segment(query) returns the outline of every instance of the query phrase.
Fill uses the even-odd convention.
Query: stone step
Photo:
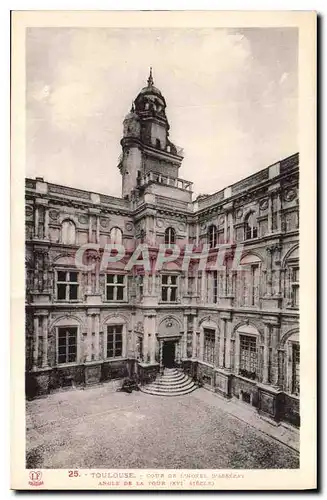
[[[178,392],[174,391],[175,392],[167,392],[169,391],[164,392],[160,392],[154,389],[150,389],[146,386],[141,388],[142,392],[152,395],[159,396],[174,397],[178,396],[182,396],[190,393],[197,389],[197,387],[194,383],[193,386]]]
[[[182,372],[175,369],[165,369],[164,374],[160,376],[155,380],[151,383],[145,386],[140,386],[140,390],[148,394],[162,396],[179,396],[190,393],[195,390],[197,386],[192,379]]]
[[[177,387],[167,386],[160,386],[154,383],[146,387],[153,389],[159,392],[168,392],[170,393],[175,392],[179,392],[189,388],[193,386],[195,384],[188,382],[186,382],[186,383]]]
[[[170,381],[174,382],[174,380],[180,380],[185,377],[184,373],[180,373],[177,375],[162,375],[158,377],[158,379],[163,380],[167,380],[169,383]]]
[[[186,381],[189,381],[190,379],[186,377],[181,378],[176,380],[168,380],[160,378],[161,379],[157,379],[153,382],[160,384],[161,385],[168,385],[175,386],[180,384]]]

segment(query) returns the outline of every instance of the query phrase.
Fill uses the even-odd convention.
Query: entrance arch
[[[172,368],[180,363],[181,355],[181,337],[182,335],[180,321],[179,323],[178,319],[172,316],[168,316],[162,320],[159,325],[159,330],[157,335],[159,347],[159,361],[161,367]]]

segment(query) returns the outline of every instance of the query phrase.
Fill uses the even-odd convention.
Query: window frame
[[[60,235],[60,243],[64,245],[76,245],[77,243],[77,231],[76,224],[73,220],[68,218],[69,219],[65,219],[61,222]],[[64,224],[68,224],[69,223],[74,229],[74,240],[75,241],[71,242],[64,241],[63,234],[64,236],[64,232],[63,230]]]
[[[215,364],[215,359],[216,339],[216,332],[215,328],[203,327],[203,361],[206,363],[213,365]],[[205,336],[210,336],[209,340],[205,338],[207,337]]]
[[[295,280],[293,275],[300,272],[299,263],[293,263],[295,264],[290,266],[292,276],[290,282],[290,286],[291,306],[294,308],[298,309],[299,307],[299,296],[300,282],[299,278]]]
[[[55,270],[55,300],[61,302],[80,302],[80,271],[64,268],[59,268]],[[69,299],[70,291],[70,285],[77,286],[77,299]],[[65,285],[66,289],[65,290],[65,299],[60,299],[58,295],[58,285]],[[67,281],[67,275],[69,274],[70,279],[70,273],[77,273],[77,281]],[[59,280],[58,275],[59,272],[66,272],[66,281]]]
[[[299,342],[294,342],[290,341],[291,347],[291,354],[292,358],[291,363],[291,384],[290,388],[291,390],[291,394],[298,397],[300,396],[300,346]],[[295,356],[295,351],[297,351],[297,352]],[[298,356],[298,359],[296,359],[296,356]]]
[[[208,228],[207,235],[207,242],[209,245],[209,249],[213,249],[217,247],[218,239],[218,230],[216,225],[215,224],[211,224]]]
[[[171,226],[167,227],[164,234],[164,241],[168,248],[172,245],[176,244],[176,230]]]
[[[105,294],[104,298],[105,302],[114,303],[118,303],[127,302],[127,274],[121,273],[115,272],[117,273],[106,273],[105,276]],[[113,299],[108,299],[108,292],[107,292],[109,287],[113,287]],[[118,289],[122,289],[123,291],[123,298],[121,299],[117,299]],[[118,283],[117,278],[118,280],[118,276],[122,276],[123,278],[123,283]],[[113,282],[108,282],[108,276],[113,276]]]
[[[79,356],[79,341],[78,343],[79,335],[79,327],[75,325],[61,325],[56,327],[56,365],[59,366],[71,366],[75,364],[78,364]],[[67,336],[68,331],[73,329],[77,331],[75,333],[76,335],[75,342],[74,346],[76,347],[75,361],[67,361],[67,357],[69,356],[69,340],[67,343],[67,339],[70,340]],[[66,340],[65,344],[66,350],[66,358],[65,362],[59,362],[59,331],[61,330],[65,330],[66,336]]]
[[[179,275],[177,274],[169,273],[168,273],[161,274],[160,301],[161,302],[163,303],[174,304],[179,302]],[[176,291],[176,297],[174,301],[168,300],[164,300],[163,297],[163,288],[167,289],[167,299],[171,297],[171,289],[175,289]],[[172,278],[174,277],[176,278],[176,282],[175,284],[171,284],[171,278]],[[163,278],[167,276],[167,283],[163,283]]]
[[[110,229],[109,234],[110,244],[115,245],[122,245],[123,243],[123,232],[121,228],[117,226],[114,226]],[[112,235],[113,231],[119,231],[120,233],[120,241],[116,241],[116,234],[115,232],[115,237],[114,239]]]
[[[106,334],[105,359],[121,359],[123,358],[124,348],[124,325],[123,323],[115,324],[117,323],[113,324],[107,324],[106,327]],[[120,355],[116,355],[117,346],[116,345],[117,341],[116,339],[116,335],[121,335],[121,348],[120,346],[121,351]],[[112,356],[108,356],[108,345],[110,344],[108,340],[109,335],[113,335],[112,348],[113,354]],[[109,332],[109,328],[115,330],[111,333]],[[121,329],[121,331],[116,331],[117,327]]]
[[[258,238],[258,227],[257,220],[255,212],[252,211],[248,213],[244,219],[244,239],[245,241],[254,239]],[[249,221],[252,217],[252,222],[250,225]]]
[[[245,333],[239,333],[239,353],[238,374],[241,376],[250,380],[258,380],[258,341],[257,336]],[[254,342],[255,347],[254,352],[251,348],[249,343],[249,349],[244,349],[242,344],[246,338],[247,342]],[[247,368],[248,364],[250,369],[251,367],[252,369],[253,361],[251,353],[255,352],[255,362],[254,371]],[[249,359],[248,361],[243,359],[242,352],[248,353]]]

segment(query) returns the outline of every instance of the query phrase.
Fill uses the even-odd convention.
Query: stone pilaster
[[[33,369],[37,368],[38,364],[39,343],[39,317],[38,315],[34,315],[34,321],[33,340]]]
[[[269,323],[267,324],[266,322],[264,329],[264,334],[263,355],[263,367],[262,380],[263,384],[268,384],[269,382],[269,353],[270,335],[270,331],[271,327]]]
[[[44,368],[48,366],[48,312],[46,312],[43,317],[42,326],[43,341],[42,354],[42,367]]]
[[[196,316],[193,316],[193,327],[192,346],[192,358],[195,359],[196,359],[197,355],[197,320]]]
[[[39,208],[36,204],[35,209],[34,227],[34,238],[38,239],[39,237]]]

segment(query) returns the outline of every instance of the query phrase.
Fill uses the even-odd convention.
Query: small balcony
[[[193,183],[189,181],[179,178],[170,177],[162,174],[151,171],[142,176],[138,177],[138,183],[139,187],[147,185],[151,183],[155,183],[162,184],[191,192]]]

